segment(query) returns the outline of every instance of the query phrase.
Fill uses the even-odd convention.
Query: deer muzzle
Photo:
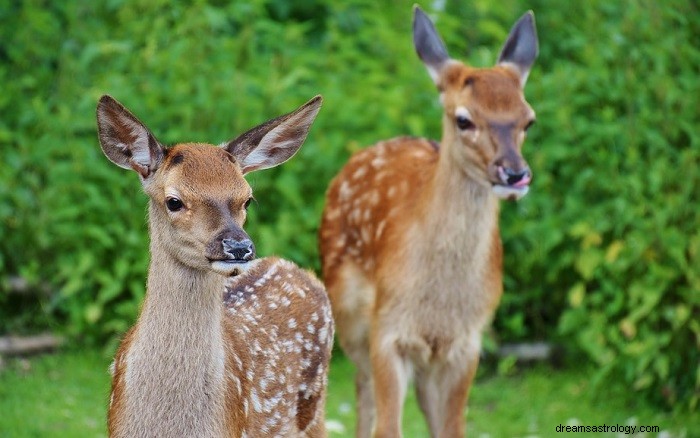
[[[245,271],[247,264],[256,258],[256,253],[254,243],[241,228],[227,230],[221,233],[213,239],[207,248],[207,257],[214,271],[227,275],[237,275]]]

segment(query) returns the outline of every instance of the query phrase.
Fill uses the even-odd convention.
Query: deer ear
[[[413,36],[414,45],[416,52],[427,68],[430,75],[434,82],[438,84],[440,72],[449,59],[446,47],[429,17],[425,13],[418,5],[414,5]]]
[[[294,111],[271,120],[253,128],[223,146],[225,150],[232,154],[240,164],[244,174],[253,171],[273,167],[286,161],[294,155],[303,143],[314,120],[320,109],[322,102],[321,95],[315,97]]]
[[[528,11],[514,25],[502,49],[498,59],[498,65],[502,65],[514,70],[519,74],[521,81],[521,86],[525,84],[531,68],[538,54],[538,41],[533,11]]]
[[[99,139],[103,151],[107,158],[115,164],[123,168],[135,170],[144,180],[152,175],[160,164],[164,156],[164,149],[150,132],[146,126],[142,123],[121,104],[110,96],[105,95],[100,98],[97,108],[97,119]]]

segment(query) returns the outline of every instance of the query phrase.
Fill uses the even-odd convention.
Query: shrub
[[[624,8],[603,2],[580,2],[538,17],[543,42],[541,61],[531,78],[528,93],[541,121],[525,147],[536,178],[532,195],[520,204],[507,206],[502,216],[506,247],[507,291],[497,324],[522,336],[549,336],[557,326],[560,341],[585,355],[601,367],[596,379],[623,377],[633,389],[643,391],[651,398],[671,404],[684,399],[694,410],[700,396],[700,322],[700,279],[698,190],[700,182],[700,140],[694,127],[698,125],[700,111],[694,98],[700,91],[697,73],[700,62],[699,37],[700,21],[692,19],[700,11],[688,2],[643,2],[626,4]],[[556,42],[546,36],[553,28],[560,32]],[[575,22],[562,28],[561,23],[574,16]]]

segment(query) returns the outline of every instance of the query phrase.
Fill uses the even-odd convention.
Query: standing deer
[[[498,228],[499,198],[520,198],[526,194],[532,175],[520,152],[527,128],[534,122],[534,113],[523,97],[523,87],[538,50],[533,14],[529,11],[513,27],[494,68],[473,68],[451,58],[431,21],[421,9],[415,6],[413,28],[415,48],[438,89],[444,109],[442,139],[439,144],[425,139],[403,137],[381,142],[354,155],[329,186],[320,232],[323,275],[327,286],[342,348],[357,367],[356,383],[358,414],[357,436],[400,437],[401,412],[410,376],[414,377],[418,401],[433,437],[455,437],[464,435],[463,415],[471,383],[478,365],[482,331],[491,318],[502,294],[502,247]]]
[[[119,167],[136,170],[149,200],[150,261],[146,297],[138,321],[125,335],[111,368],[113,378],[108,418],[109,434],[114,437],[212,437],[325,436],[324,412],[328,365],[334,333],[330,307],[324,288],[314,275],[278,258],[255,259],[255,246],[242,228],[253,192],[243,176],[250,171],[272,167],[289,159],[300,148],[321,105],[320,95],[291,113],[266,122],[219,147],[191,142],[164,148],[136,117],[110,96],[102,96],[96,109],[101,147],[108,158]]]

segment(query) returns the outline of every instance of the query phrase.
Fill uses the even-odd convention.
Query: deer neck
[[[441,258],[449,256],[454,263],[465,264],[478,263],[479,258],[485,256],[489,250],[494,230],[498,227],[499,204],[489,185],[484,184],[477,172],[456,160],[450,148],[461,146],[456,144],[447,144],[443,141],[440,150],[440,156],[435,171],[422,194],[425,198],[419,204],[423,205],[422,220],[426,239],[420,239],[429,245],[431,249],[425,248],[427,253],[436,254],[436,263],[442,263]]]
[[[171,328],[171,330],[157,332],[162,333],[177,333],[183,342],[190,341],[198,342],[202,338],[210,338],[222,329],[223,309],[222,300],[225,278],[213,272],[191,268],[178,260],[166,249],[164,242],[169,238],[152,229],[151,234],[150,252],[151,256],[147,284],[147,295],[141,319],[147,319],[148,323]]]
[[[146,299],[134,333],[134,339],[128,354],[125,380],[131,413],[135,415],[136,427],[156,428],[152,436],[216,436],[222,428],[225,385],[226,352],[223,338],[224,308],[222,302],[224,278],[214,273],[188,268],[165,250],[162,236],[151,227],[151,258],[148,275]],[[154,411],[154,406],[162,406],[161,412]],[[163,400],[169,400],[164,406]]]
[[[440,157],[435,167],[435,171],[428,183],[427,189],[423,195],[428,198],[422,204],[427,206],[425,216],[434,220],[438,224],[453,220],[459,223],[468,223],[476,233],[475,225],[481,225],[496,224],[498,219],[499,205],[498,200],[489,184],[485,183],[482,175],[476,164],[460,160],[453,152],[453,148],[465,147],[447,137],[440,146]],[[444,225],[439,228],[444,230]]]

